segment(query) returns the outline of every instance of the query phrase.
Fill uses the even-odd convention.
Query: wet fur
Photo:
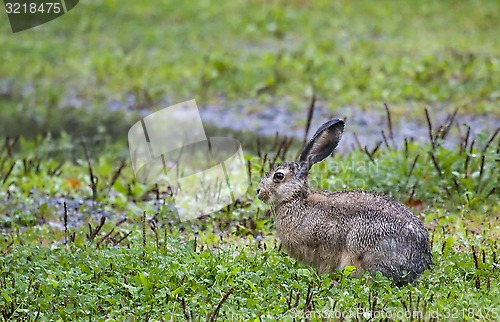
[[[385,196],[361,190],[336,192],[320,191],[310,191],[307,176],[311,164],[294,162],[285,162],[278,165],[264,176],[258,186],[258,198],[270,204],[274,214],[277,234],[287,252],[293,257],[307,264],[315,266],[320,273],[327,273],[339,268],[352,265],[357,268],[356,276],[367,270],[371,273],[380,272],[384,275],[394,279],[398,284],[414,281],[424,270],[430,268],[432,262],[428,234],[422,222],[403,205]],[[284,179],[278,183],[273,177],[276,172],[284,173]]]

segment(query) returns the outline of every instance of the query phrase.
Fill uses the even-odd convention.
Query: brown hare
[[[257,187],[257,194],[259,199],[271,205],[275,218],[275,228],[283,246],[291,256],[305,263],[315,266],[320,273],[332,272],[334,269],[352,265],[356,267],[355,276],[366,270],[371,273],[380,272],[384,275],[393,279],[398,285],[414,281],[423,271],[430,268],[432,261],[428,234],[422,222],[403,205],[385,196],[365,191],[344,191],[340,192],[310,191],[308,181],[308,174],[311,166],[323,160],[331,154],[341,138],[345,122],[337,118],[322,125],[303,149],[299,162],[282,162],[264,176]]]

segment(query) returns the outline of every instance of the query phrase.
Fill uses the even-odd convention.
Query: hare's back
[[[371,221],[384,222],[389,222],[396,225],[411,222],[421,225],[421,221],[404,205],[384,195],[374,193],[362,190],[355,190],[353,191],[330,192],[322,191],[318,191],[310,195],[309,199],[321,203],[330,210],[331,215],[337,218],[344,218],[345,220],[360,219]]]

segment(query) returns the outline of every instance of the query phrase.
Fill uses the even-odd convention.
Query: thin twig
[[[407,178],[405,185],[405,187],[408,183],[415,167],[417,162],[419,158],[419,155],[417,155],[414,160],[411,167],[409,172]]]
[[[271,147],[271,151],[274,151],[277,147],[279,143],[279,132],[277,131],[276,130],[273,142],[273,146]]]
[[[100,231],[105,223],[106,219],[104,216],[102,217],[101,217],[99,225],[94,229],[92,227],[90,223],[89,224],[89,229],[90,231],[88,235],[87,236],[88,239],[91,243],[95,238],[96,236]]]
[[[98,191],[97,190],[97,186],[98,178],[94,175],[90,158],[86,145],[83,139],[82,138],[81,143],[83,147],[85,157],[87,162],[90,180],[91,182],[92,198],[95,206],[95,203],[97,199],[97,195]]]
[[[499,132],[500,131],[500,127],[498,128],[497,128],[486,144],[482,151],[482,154],[485,154],[490,145],[493,141]]]
[[[304,133],[304,136],[301,148],[300,150],[302,150],[304,148],[307,141],[308,136],[312,119],[313,117],[315,107],[316,99],[316,95],[317,94],[313,93],[311,100],[309,104],[307,117],[307,121]]]
[[[229,289],[222,298],[219,302],[216,308],[212,313],[208,315],[207,320],[208,321],[210,322],[215,321],[216,318],[222,305],[228,298],[233,292],[233,288],[229,288]]]
[[[392,121],[391,116],[390,110],[387,103],[384,103],[384,105],[386,112],[388,124],[389,130],[389,137],[394,147],[396,146],[395,144],[394,137]]]
[[[141,219],[142,225],[142,244],[143,248],[142,257],[143,261],[145,259],[146,249],[146,211],[143,211],[143,214]]]
[[[356,144],[359,149],[359,150],[363,151],[364,150],[361,144],[356,132],[353,133]]]
[[[114,231],[115,227],[114,227],[100,239],[98,240],[97,244],[98,248],[102,242],[103,242],[110,237],[110,236]]]
[[[419,182],[415,183],[412,187],[409,199],[409,203],[410,202],[413,200],[417,185],[419,184],[417,183]]]
[[[286,143],[282,153],[281,158],[282,160],[286,160],[286,155],[294,140],[293,137],[291,137],[287,140],[289,141]]]
[[[384,131],[382,130],[381,129],[381,134],[383,138],[383,141],[388,150],[390,151],[392,150],[391,146],[390,146]]]
[[[458,109],[455,109],[453,113],[448,115],[446,120],[443,125],[441,125],[438,129],[437,133],[436,138],[440,138],[444,140],[447,136],[453,123],[455,118],[458,111]]]
[[[432,149],[435,150],[435,140],[433,136],[432,122],[431,121],[428,110],[429,109],[425,108],[425,113],[428,126],[428,132],[430,140],[432,145]]]
[[[65,239],[64,244],[67,244],[67,240],[68,224],[68,217],[67,204],[65,200],[63,205],[64,207],[64,218],[63,216],[64,223],[64,227]]]
[[[260,158],[262,158],[261,148],[261,144],[260,139],[258,136],[256,140],[257,150],[257,156]]]
[[[120,175],[126,164],[126,160],[122,160],[119,165],[115,170],[112,178],[109,184],[108,189],[108,193],[110,192],[113,186],[116,182],[120,176]]]
[[[249,160],[247,160],[247,169],[249,181],[249,186],[252,186],[253,182],[252,181],[252,168],[251,161]]]
[[[133,231],[134,230],[131,230],[118,240],[114,242],[114,244],[115,246],[119,244],[130,235]]]
[[[405,158],[407,161],[408,157],[408,139],[406,136],[404,139],[404,150]]]
[[[264,156],[262,160],[262,164],[260,174],[261,178],[263,175],[265,170],[263,169],[265,169],[265,165],[267,160],[268,154],[266,154],[268,153],[264,154]]]
[[[461,146],[460,154],[461,152],[461,154],[465,152],[467,148],[469,139],[470,137],[471,127],[469,126],[467,126],[467,130],[466,135],[463,141],[463,146]]]
[[[464,177],[467,179],[469,176],[469,168],[470,154],[466,154],[465,160],[464,163]]]
[[[368,150],[366,146],[365,146],[363,150],[365,153],[369,158],[372,162],[376,162],[375,161],[373,157],[369,151]]]
[[[371,154],[372,156],[377,152],[380,147],[382,143],[382,141],[377,141],[375,146],[373,150],[372,148]]]
[[[314,290],[313,292],[312,289],[310,285],[309,284],[306,297],[306,301],[304,307],[304,313],[311,311],[312,307],[312,298],[314,294]]]
[[[434,153],[433,152],[429,152],[430,155],[434,165],[437,171],[439,176],[442,177],[443,177],[443,173],[439,165]]]
[[[58,176],[62,174],[62,170],[61,172],[60,170],[64,164],[64,161],[61,161],[55,168],[47,170],[47,174],[50,176]]]
[[[192,316],[191,315],[187,309],[185,301],[185,300],[184,296],[181,300],[181,305],[183,309],[184,315],[186,319],[186,321],[190,321],[192,320]]]
[[[6,184],[4,183],[6,182],[8,178],[11,174],[16,163],[15,160],[11,165],[9,169],[4,177],[4,180],[3,178],[2,184]]]
[[[481,182],[483,174],[485,161],[485,156],[484,153],[481,157],[481,162],[479,175],[478,180],[476,193],[479,194],[479,193],[481,189]]]

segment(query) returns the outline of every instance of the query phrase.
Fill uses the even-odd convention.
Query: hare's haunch
[[[432,261],[428,234],[422,222],[403,205],[385,196],[363,191],[344,191],[340,192],[310,191],[308,181],[308,174],[312,165],[321,161],[330,155],[338,144],[342,135],[344,124],[342,120],[335,119],[323,124],[305,147],[298,162],[283,162],[267,173],[261,180],[257,189],[258,199],[271,204],[275,217],[276,231],[284,247],[291,256],[308,264],[314,265],[322,273],[330,272],[337,268],[353,265],[357,268],[356,274],[366,270],[373,274],[378,271],[399,283],[412,282],[426,269],[430,268]]]

